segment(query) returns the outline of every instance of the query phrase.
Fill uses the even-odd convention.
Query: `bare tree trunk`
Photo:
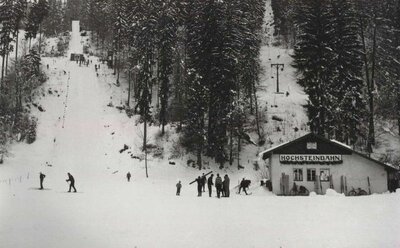
[[[2,57],[2,64],[1,75],[0,88],[3,89],[4,72],[5,64],[5,53]]]
[[[130,107],[131,90],[131,71],[130,69],[132,68],[129,68],[128,73],[128,93],[127,106]]]
[[[5,73],[6,76],[8,73],[8,64],[9,58],[9,54],[7,51],[6,58]]]
[[[143,150],[145,154],[145,166],[146,174],[146,178],[148,178],[148,174],[147,159],[147,118],[146,116],[147,114],[145,110],[144,123],[144,129],[143,146]]]
[[[15,66],[17,66],[18,56],[19,39],[19,30],[17,30],[16,37],[16,44],[15,59]]]
[[[398,132],[400,136],[400,78],[398,78],[397,81],[397,116],[398,128]]]
[[[239,134],[238,136],[238,142],[237,157],[237,164],[238,170],[241,169],[240,160],[241,144],[241,138]]]
[[[250,86],[251,88],[249,91],[250,103],[250,114],[253,114],[254,113],[253,102],[252,93],[253,89],[252,88],[253,88],[253,83],[251,83],[252,85]]]
[[[39,38],[38,51],[39,58],[41,54],[41,36],[42,38],[41,29],[42,25],[40,23],[39,26]]]
[[[259,137],[259,141],[260,140],[264,137],[261,137],[260,126],[259,121],[258,104],[256,88],[254,84],[254,82],[252,87],[253,89],[254,99],[255,107],[256,121],[257,133]]]
[[[372,151],[372,147],[375,143],[374,117],[374,99],[373,95],[374,81],[375,59],[376,41],[376,30],[377,28],[375,24],[374,30],[373,41],[373,53],[372,55],[373,63],[371,71],[369,67],[368,56],[366,41],[365,32],[364,34],[365,25],[362,17],[359,17],[360,33],[362,43],[363,55],[364,64],[366,80],[368,99],[369,106],[368,121],[369,123],[368,132],[367,149],[370,154]],[[372,74],[371,72],[372,69]]]
[[[200,171],[202,168],[202,144],[197,150],[197,164]]]
[[[197,164],[200,171],[202,168],[202,155],[204,147],[204,143],[203,134],[200,135],[203,137],[200,137],[199,144],[197,151]],[[202,114],[200,122],[201,128],[202,131],[204,128],[204,114]]]
[[[116,68],[117,72],[117,80],[116,84],[119,85],[120,85],[119,78],[120,80],[120,47],[119,40],[118,38],[117,49],[117,61],[115,66],[118,68]]]
[[[230,135],[229,139],[230,139],[229,143],[230,147],[229,162],[230,165],[234,164],[233,163],[233,126],[231,123],[230,127],[231,125]]]

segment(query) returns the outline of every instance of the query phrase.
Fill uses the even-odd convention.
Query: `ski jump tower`
[[[83,54],[83,45],[81,44],[80,27],[80,21],[78,20],[74,20],[73,19],[72,24],[71,42],[70,45],[71,45],[70,49],[70,53],[77,54]]]

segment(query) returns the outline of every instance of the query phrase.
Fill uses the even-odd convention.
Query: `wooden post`
[[[371,194],[371,190],[370,179],[371,178],[367,177],[368,185],[368,190],[370,196]]]
[[[344,183],[345,195],[347,195],[347,178],[345,175],[344,179]]]
[[[344,181],[343,174],[340,179],[340,187],[341,193],[344,193]]]

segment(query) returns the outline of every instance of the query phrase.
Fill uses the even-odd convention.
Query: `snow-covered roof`
[[[393,170],[398,170],[400,169],[396,166],[379,161],[353,149],[351,147],[336,140],[331,140],[315,134],[313,133],[309,133],[292,141],[283,143],[274,147],[272,147],[264,151],[259,153],[259,157],[263,159],[267,159],[268,158],[275,152],[279,150],[287,147],[293,144],[294,143],[302,141],[307,139],[308,138],[312,137],[318,140],[335,145],[335,146],[344,151],[349,152],[349,154],[354,153],[362,157],[372,161],[380,165]]]

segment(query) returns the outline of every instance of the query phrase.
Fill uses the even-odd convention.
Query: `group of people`
[[[203,192],[205,192],[205,186],[207,183],[208,192],[210,197],[212,197],[213,187],[214,185],[216,189],[216,194],[217,198],[224,197],[230,197],[230,179],[228,175],[225,175],[223,179],[218,173],[214,181],[214,174],[212,174],[207,178],[205,174],[201,175],[191,183],[197,182],[197,189],[198,197],[201,197]],[[246,195],[248,195],[247,190],[245,190],[249,188],[251,181],[243,178],[239,185],[239,195],[242,189]],[[180,180],[176,185],[176,195],[179,196],[181,191],[182,184]]]
[[[65,181],[69,182],[69,188],[68,192],[71,192],[71,188],[72,190],[73,188],[74,192],[78,192],[77,191],[75,187],[75,180],[73,176],[69,173],[67,173],[68,177],[69,178]],[[40,172],[39,176],[40,180],[40,188],[38,189],[43,190],[44,188],[43,186],[44,178],[47,176],[41,172]]]
[[[214,174],[212,174],[207,178],[205,174],[203,173],[204,174],[193,181],[197,183],[197,187],[198,197],[201,197],[203,192],[205,192],[205,188],[206,184],[208,189],[209,197],[212,197],[213,186],[215,186],[217,197],[217,198],[224,197],[229,197],[230,195],[230,179],[228,175],[226,174],[223,179],[222,179],[220,175],[218,173],[214,181]],[[180,182],[177,185],[177,195],[179,195],[178,192],[180,192],[181,185]]]

